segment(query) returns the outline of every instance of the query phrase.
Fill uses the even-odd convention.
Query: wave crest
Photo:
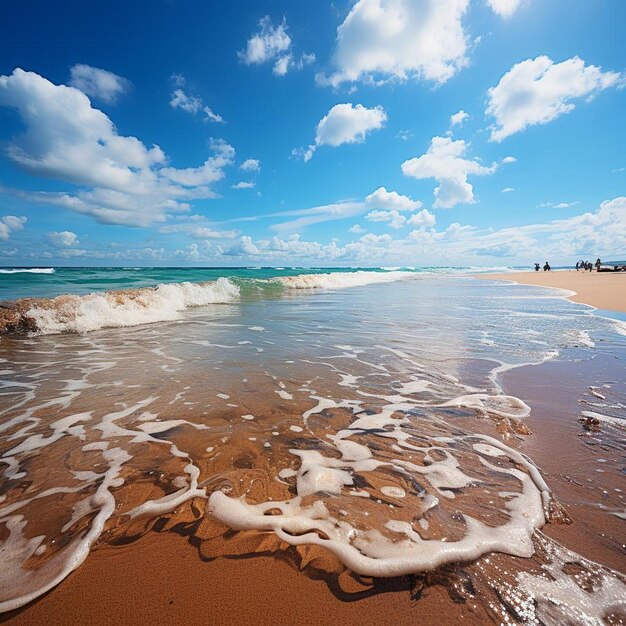
[[[39,334],[83,333],[104,328],[123,327],[180,319],[182,311],[190,307],[233,302],[239,299],[239,287],[225,278],[220,278],[214,282],[161,284],[153,288],[93,293],[86,295],[65,295],[50,299],[31,299],[19,300],[4,307],[0,312],[0,332],[35,332]]]
[[[30,273],[39,274],[51,274],[55,273],[55,268],[20,268],[16,269],[12,268],[4,268],[0,270],[0,274]]]
[[[338,289],[362,286],[377,283],[391,282],[410,278],[414,278],[420,274],[408,271],[387,271],[383,272],[369,271],[356,271],[354,272],[341,272],[310,274],[302,274],[294,276],[284,277],[279,277],[275,279],[281,283],[287,288],[292,289]]]

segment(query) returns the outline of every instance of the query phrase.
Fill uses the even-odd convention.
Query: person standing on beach
[[[576,262],[576,263],[575,267],[576,271],[579,271],[580,266],[580,262]]]
[[[551,269],[550,265],[549,265],[548,261],[546,261],[544,267],[543,265],[543,270],[546,271],[550,271]]]
[[[600,258],[597,258],[596,262],[595,263],[596,271],[598,271],[599,273],[602,263]]]
[[[540,265],[539,263],[535,263],[534,266],[535,266],[535,270],[537,273],[540,269]]]

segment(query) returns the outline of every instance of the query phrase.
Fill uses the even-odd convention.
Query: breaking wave
[[[279,277],[275,279],[290,289],[298,289],[302,290],[315,289],[338,289],[362,286],[370,284],[390,282],[412,278],[420,275],[410,271],[387,271],[383,272],[371,271],[355,271],[353,272],[341,272],[310,274],[303,274],[295,276],[283,277]]]
[[[64,295],[53,298],[28,298],[0,305],[0,334],[34,333],[43,335],[65,333],[84,333],[105,328],[125,327],[179,320],[186,309],[205,305],[236,302],[240,300],[241,290],[251,285],[261,288],[261,292],[272,285],[279,285],[284,289],[304,290],[321,289],[340,289],[414,278],[420,274],[406,271],[355,271],[311,274],[236,282],[225,277],[209,282],[162,283],[154,287],[145,287],[129,290],[95,292],[87,295]]]
[[[55,268],[28,268],[14,269],[12,268],[8,269],[4,268],[0,270],[0,274],[28,273],[41,274],[51,274],[55,273]]]
[[[225,278],[220,278],[214,282],[161,284],[153,288],[95,293],[84,295],[65,295],[50,299],[27,299],[18,301],[0,310],[0,332],[34,332],[38,334],[83,333],[104,328],[125,327],[180,319],[182,311],[190,307],[233,302],[239,299],[240,292],[239,287]]]

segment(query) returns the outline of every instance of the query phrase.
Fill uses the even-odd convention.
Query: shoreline
[[[235,615],[241,626],[264,624],[271,614],[273,624],[325,624],[329,621],[385,626],[470,623],[491,624],[493,617],[475,599],[456,596],[452,582],[456,572],[470,581],[479,571],[475,562],[440,568],[427,575],[421,586],[419,576],[403,576],[375,580],[336,574],[337,562],[330,553],[317,549],[309,551],[263,541],[264,533],[244,533],[243,542],[251,548],[248,554],[231,553],[224,542],[224,552],[203,552],[202,545],[193,539],[191,526],[179,518],[178,523],[153,528],[127,543],[97,545],[85,562],[62,583],[28,605],[0,616],[0,624],[74,623],[147,625],[167,621],[201,623],[209,617],[213,623],[231,623]],[[504,391],[522,396],[533,409],[526,421],[533,433],[522,438],[513,435],[511,443],[522,452],[531,455],[548,482],[557,502],[564,506],[573,523],[548,523],[541,532],[582,556],[624,573],[620,552],[622,520],[592,502],[589,492],[610,492],[620,481],[612,442],[616,432],[609,426],[588,434],[575,417],[589,397],[589,387],[601,379],[609,357],[585,360],[585,367],[559,361],[521,367],[506,373],[502,380]],[[473,424],[476,431],[498,436],[495,424],[464,417],[458,424]],[[488,557],[504,566],[518,559],[494,552]],[[557,444],[564,451],[557,460],[551,452]],[[588,472],[593,467],[602,468],[602,474]],[[609,464],[599,457],[612,458]],[[559,389],[556,404],[554,390]]]
[[[483,280],[499,280],[512,282],[518,284],[561,289],[574,292],[565,297],[575,302],[588,305],[598,309],[626,313],[626,272],[605,273],[587,272],[572,270],[558,270],[547,272],[538,272],[532,271],[501,274],[489,274],[475,275],[475,278]]]

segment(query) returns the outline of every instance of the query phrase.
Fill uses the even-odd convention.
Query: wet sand
[[[482,604],[460,599],[443,571],[426,576],[426,580],[408,576],[376,581],[359,581],[345,573],[339,576],[327,573],[336,565],[323,549],[301,572],[302,559],[296,558],[295,549],[282,544],[282,550],[263,552],[263,543],[251,542],[253,555],[233,554],[227,557],[204,554],[182,524],[166,524],[125,545],[99,544],[81,567],[46,595],[22,609],[0,616],[0,623],[15,624],[151,624],[158,623],[319,624],[331,622],[369,624],[427,624],[492,623]],[[581,364],[551,362],[510,371],[504,377],[505,390],[525,399],[534,410],[526,422],[532,431],[530,436],[505,435],[507,443],[532,456],[546,477],[556,497],[572,519],[573,524],[548,524],[543,532],[579,554],[623,572],[623,520],[597,506],[600,500],[609,508],[623,507],[622,495],[615,489],[620,483],[618,457],[624,452],[619,431],[603,426],[595,432],[587,432],[578,421],[579,413],[591,399],[589,387],[605,378],[613,356],[600,355]],[[484,419],[476,429],[498,437],[494,423]],[[459,566],[460,573],[473,571],[474,565]],[[617,462],[597,464],[600,458]],[[414,592],[426,583],[418,598]],[[513,557],[496,557],[504,561]]]
[[[497,274],[480,275],[476,278],[494,280],[507,280],[521,284],[560,288],[577,292],[569,297],[573,301],[590,305],[599,309],[626,312],[626,272],[587,272],[571,270],[561,270],[557,271]]]

